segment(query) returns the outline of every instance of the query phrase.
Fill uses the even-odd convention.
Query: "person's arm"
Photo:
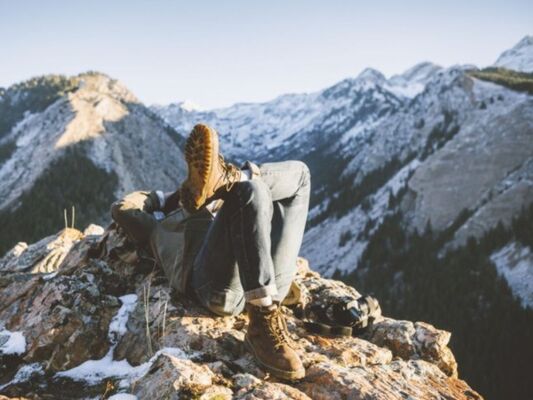
[[[166,214],[168,214],[178,209],[178,208],[182,208],[180,201],[180,189],[176,190],[176,191],[164,194],[164,201],[162,205],[161,210]]]

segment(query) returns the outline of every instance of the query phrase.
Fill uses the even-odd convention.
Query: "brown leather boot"
[[[185,144],[185,155],[188,166],[188,177],[181,186],[180,194],[182,203],[185,209],[190,212],[194,212],[204,205],[208,199],[220,198],[223,194],[224,190],[229,191],[235,182],[240,181],[240,169],[230,163],[226,163],[223,157],[219,152],[219,146],[218,135],[216,131],[210,127],[204,124],[197,124],[192,130]]]
[[[295,380],[302,379],[305,375],[305,370],[301,360],[296,352],[291,346],[291,341],[284,318],[278,305],[274,304],[268,307],[261,307],[248,304],[246,305],[249,317],[249,324],[247,332],[245,336],[245,342],[256,359],[259,364],[266,370],[276,377],[288,380]]]

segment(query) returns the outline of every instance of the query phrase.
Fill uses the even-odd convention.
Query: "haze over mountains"
[[[529,35],[499,57],[494,65],[505,69],[478,69],[471,65],[443,68],[426,61],[390,79],[372,68],[316,93],[283,95],[267,103],[239,103],[228,108],[200,111],[188,102],[147,108],[123,85],[104,74],[92,72],[73,77],[49,76],[33,79],[0,91],[0,245],[2,253],[21,240],[32,242],[63,227],[63,210],[76,206],[76,226],[83,227],[91,222],[107,223],[110,202],[127,192],[140,189],[174,190],[187,173],[180,146],[195,123],[206,122],[220,131],[222,152],[238,164],[248,159],[258,162],[285,159],[301,159],[307,162],[313,175],[312,206],[302,252],[321,273],[345,279],[363,292],[376,292],[386,309],[400,318],[427,319],[453,331],[452,346],[472,386],[499,399],[517,389],[530,349],[527,344],[533,332],[533,236],[532,227],[533,172],[533,38]],[[517,360],[502,373],[499,364],[509,354]],[[494,325],[509,327],[490,336],[483,333]],[[497,349],[510,341],[515,348]]]

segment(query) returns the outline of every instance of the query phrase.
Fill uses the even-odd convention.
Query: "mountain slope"
[[[70,78],[60,78],[69,85],[67,91],[54,84],[56,77],[45,77],[34,80],[36,84],[27,84],[29,89],[21,90],[25,85],[17,85],[6,90],[1,99],[3,116],[19,115],[18,120],[4,118],[1,125],[6,128],[0,135],[0,148],[4,149],[0,167],[0,222],[10,230],[3,230],[0,251],[4,251],[19,239],[32,240],[57,229],[63,225],[63,209],[75,206],[79,223],[85,224],[92,220],[107,221],[109,205],[116,197],[133,190],[159,188],[166,190],[173,190],[185,175],[186,166],[181,151],[177,145],[175,132],[158,117],[145,107],[119,82],[99,73],[88,73]],[[37,106],[24,100],[40,91],[46,91],[48,97]]]
[[[533,36],[526,36],[512,48],[502,53],[494,64],[494,66],[524,72],[533,72]]]

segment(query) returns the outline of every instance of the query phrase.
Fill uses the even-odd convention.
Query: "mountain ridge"
[[[16,235],[1,236],[3,252],[17,239],[17,222],[24,206],[20,201],[26,193],[26,204],[42,194],[31,194],[36,183],[45,179],[49,187],[62,187],[62,182],[72,178],[66,170],[58,176],[54,172],[57,162],[67,167],[69,155],[65,150],[76,149],[76,157],[84,157],[95,173],[102,175],[104,181],[113,182],[113,188],[106,196],[97,215],[90,212],[92,205],[89,199],[96,200],[100,188],[90,188],[96,193],[80,203],[80,199],[74,204],[70,198],[43,198],[41,203],[48,203],[49,211],[41,210],[46,214],[52,214],[35,235],[43,235],[45,229],[58,229],[62,223],[62,210],[74,206],[78,208],[78,216],[83,223],[89,223],[89,215],[85,216],[85,208],[95,222],[103,223],[107,217],[108,205],[117,197],[134,190],[155,186],[166,191],[174,190],[185,175],[186,166],[176,133],[148,109],[142,105],[136,97],[120,83],[104,74],[89,72],[69,79],[74,82],[67,92],[52,96],[50,103],[41,108],[26,110],[12,128],[0,138],[0,147],[9,149],[0,165],[0,214],[3,221],[9,220]],[[69,185],[74,185],[72,195],[91,187],[90,178],[82,175],[70,181]],[[46,91],[47,79],[37,79],[34,91]],[[8,99],[7,108],[2,115],[7,115],[17,104]],[[21,229],[31,234],[32,225],[29,221]],[[37,239],[39,236],[30,236],[25,239]]]

